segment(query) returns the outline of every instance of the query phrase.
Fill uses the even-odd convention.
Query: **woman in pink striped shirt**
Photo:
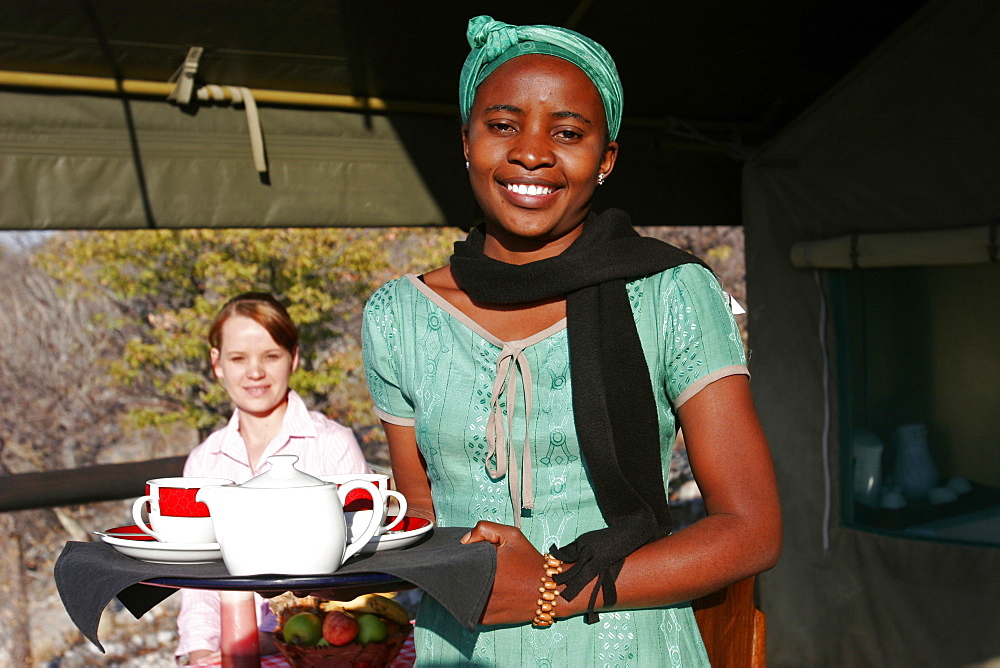
[[[268,293],[245,293],[230,300],[217,315],[209,331],[212,368],[236,407],[228,424],[213,433],[190,453],[184,468],[184,476],[222,477],[241,483],[262,472],[267,457],[277,454],[293,454],[299,457],[297,467],[313,475],[370,472],[352,430],[314,411],[309,411],[301,398],[288,387],[289,378],[299,363],[297,328],[280,302]],[[178,621],[180,641],[176,653],[181,663],[193,664],[218,662],[220,641],[220,598],[218,592],[182,589],[182,606]],[[261,654],[276,650],[265,632],[274,629],[276,621],[265,600],[257,596],[258,626],[261,632]]]

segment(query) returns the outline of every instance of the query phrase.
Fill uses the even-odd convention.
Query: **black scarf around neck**
[[[506,264],[483,255],[485,236],[482,226],[473,229],[465,241],[456,242],[450,265],[458,285],[475,301],[493,304],[527,303],[558,296],[567,298],[567,323],[575,425],[581,449],[607,528],[583,533],[567,546],[550,548],[553,556],[575,565],[553,579],[567,585],[561,595],[568,600],[574,599],[591,580],[598,579],[588,607],[587,623],[599,620],[593,609],[599,592],[603,591],[605,605],[613,606],[617,599],[615,581],[627,556],[646,543],[670,534],[672,523],[662,475],[658,421],[653,390],[626,289],[627,282],[687,263],[702,263],[698,258],[667,243],[637,234],[626,213],[612,208],[600,214],[589,213],[580,236],[561,255],[522,265]]]

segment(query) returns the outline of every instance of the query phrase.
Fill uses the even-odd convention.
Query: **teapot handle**
[[[371,512],[369,525],[363,531],[353,537],[352,542],[346,546],[343,561],[347,560],[358,552],[378,533],[382,523],[382,514],[375,512]],[[346,498],[348,493],[356,489],[363,489],[371,495],[375,508],[384,507],[385,500],[380,490],[373,483],[363,480],[353,480],[339,485],[338,494],[342,500]]]

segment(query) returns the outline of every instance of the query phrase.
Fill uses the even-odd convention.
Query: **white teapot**
[[[369,481],[355,480],[338,487],[302,472],[293,465],[299,458],[294,455],[275,455],[268,458],[270,469],[240,485],[213,486],[200,489],[195,499],[208,506],[224,561],[231,575],[240,576],[267,574],[302,575],[330,574],[338,570],[342,563],[362,549],[379,530],[380,518],[373,514],[368,526],[348,544],[343,505],[346,494],[355,489],[365,489],[377,503],[385,503],[379,489]]]

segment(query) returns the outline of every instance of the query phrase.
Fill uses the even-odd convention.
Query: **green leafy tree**
[[[226,394],[211,373],[206,331],[217,311],[230,297],[248,290],[269,291],[286,304],[300,331],[300,366],[290,383],[308,405],[366,434],[375,423],[363,378],[360,347],[361,312],[365,299],[382,281],[410,270],[422,271],[445,262],[453,242],[461,234],[455,229],[413,230],[402,228],[366,229],[309,229],[113,231],[66,233],[54,237],[33,258],[50,275],[115,303],[118,316],[104,316],[102,326],[122,332],[126,339],[123,355],[109,365],[110,374],[136,398],[146,399],[129,412],[137,426],[162,425],[179,420],[198,429],[202,436],[223,424],[233,409]]]

